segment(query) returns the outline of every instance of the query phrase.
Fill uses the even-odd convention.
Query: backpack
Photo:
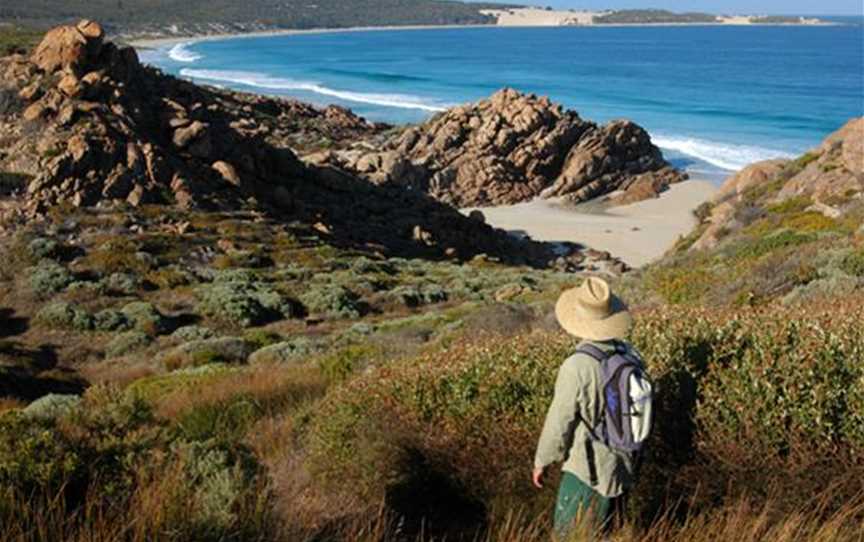
[[[631,350],[619,343],[615,343],[615,351],[606,352],[588,342],[579,347],[577,351],[588,355],[600,363],[602,393],[604,401],[603,413],[595,428],[589,428],[590,437],[614,450],[632,453],[638,453],[644,447],[652,427],[653,386],[644,368],[642,360]]]

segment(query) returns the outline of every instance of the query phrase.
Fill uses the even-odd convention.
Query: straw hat
[[[607,282],[600,278],[589,277],[580,286],[565,291],[556,303],[555,312],[558,322],[568,333],[583,339],[601,341],[624,338],[632,326],[632,317],[626,305],[617,296],[613,295]]]

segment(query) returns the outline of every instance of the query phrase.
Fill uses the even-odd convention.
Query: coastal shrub
[[[94,314],[93,319],[94,329],[98,331],[128,331],[133,327],[133,323],[127,315],[120,311],[113,309],[105,309]]]
[[[262,329],[254,329],[248,331],[243,334],[243,338],[250,346],[256,350],[282,342],[283,337],[277,333]]]
[[[661,266],[650,269],[646,274],[646,283],[669,303],[676,304],[694,303],[702,298],[716,282],[717,278],[709,269],[696,265],[684,265]]]
[[[161,361],[167,370],[172,371],[180,368],[193,367],[216,363],[242,364],[246,362],[249,356],[253,351],[253,347],[243,339],[235,337],[222,337],[220,338],[192,341],[180,345],[162,355]]]
[[[841,270],[851,276],[858,277],[864,277],[864,249],[857,249],[844,257],[840,264]]]
[[[37,399],[20,412],[25,417],[31,419],[39,419],[48,420],[55,419],[68,414],[75,410],[79,405],[81,401],[80,396],[74,395],[50,394]]]
[[[802,233],[786,230],[781,230],[777,232],[769,235],[747,238],[736,241],[727,249],[731,257],[742,260],[747,259],[755,259],[776,251],[812,242],[815,238],[812,234]]]
[[[69,303],[63,302],[57,302],[45,306],[37,312],[34,318],[34,322],[38,325],[43,327],[55,329],[67,329],[79,331],[88,331],[94,329],[94,321],[92,316],[85,310]]]
[[[131,273],[123,272],[118,272],[110,275],[102,281],[102,286],[108,294],[126,296],[133,295],[143,287],[143,281],[139,276]]]
[[[323,375],[331,382],[342,382],[346,380],[355,373],[367,362],[372,358],[380,353],[380,349],[374,345],[370,344],[352,344],[337,349],[321,357],[318,362]]]
[[[225,364],[210,364],[197,367],[190,367],[174,371],[168,374],[148,377],[136,380],[124,392],[129,396],[153,403],[168,395],[179,391],[200,389],[236,373],[242,368]]]
[[[347,319],[358,318],[362,315],[363,307],[357,294],[342,285],[323,284],[325,285],[313,285],[307,288],[300,296],[300,301],[306,308],[309,313],[337,319]]]
[[[194,276],[190,273],[175,265],[171,265],[148,272],[144,277],[145,280],[159,289],[169,290],[183,286],[186,286],[194,282]]]
[[[54,239],[42,237],[37,237],[28,243],[27,249],[32,259],[38,261],[45,259],[54,260],[60,259],[62,255],[62,245]]]
[[[249,327],[264,324],[271,321],[296,316],[297,312],[295,303],[282,295],[267,284],[239,272],[237,275],[224,275],[214,283],[200,287],[195,291],[199,301],[197,307],[200,313],[226,323],[242,327]]]
[[[699,502],[710,502],[732,479],[740,492],[766,492],[769,484],[784,483],[790,493],[807,495],[830,479],[840,481],[848,477],[842,458],[864,452],[864,420],[859,410],[864,390],[864,331],[860,327],[860,298],[843,303],[827,303],[800,310],[777,307],[764,310],[711,311],[702,309],[661,309],[639,314],[633,340],[645,358],[658,388],[656,430],[644,466],[644,481],[632,497],[635,507],[648,513],[666,501],[670,487],[680,492],[676,497],[694,498],[704,480],[710,480]],[[507,339],[473,337],[442,350],[362,376],[331,393],[314,416],[309,437],[310,468],[322,478],[367,496],[386,497],[395,485],[410,483],[420,463],[427,472],[445,473],[458,488],[491,508],[502,499],[536,500],[523,481],[553,389],[556,370],[576,345],[568,336],[536,332]],[[821,464],[820,480],[789,475],[815,462]],[[689,477],[695,468],[701,475]]]
[[[152,339],[148,334],[138,331],[131,331],[117,336],[108,343],[105,347],[106,357],[111,358],[121,357],[133,352],[145,348],[152,343]]]
[[[48,260],[43,260],[38,265],[27,270],[31,289],[36,296],[40,298],[49,298],[54,294],[63,290],[73,282],[74,278],[70,272],[63,266],[55,262]]]
[[[135,329],[151,335],[158,335],[167,331],[170,323],[168,319],[159,312],[154,305],[148,302],[137,301],[125,305],[120,311],[132,324]]]
[[[301,363],[308,356],[317,351],[318,348],[314,341],[305,337],[298,337],[290,340],[269,345],[256,350],[249,358],[250,365],[269,364]]]
[[[137,244],[132,240],[114,237],[92,250],[85,256],[82,263],[87,268],[104,275],[108,275],[119,272],[135,274],[139,276],[145,275],[154,266],[155,261],[149,254],[140,252]]]
[[[196,325],[190,325],[188,326],[184,326],[177,329],[172,333],[171,337],[187,342],[212,338],[216,336],[215,332],[208,328]]]

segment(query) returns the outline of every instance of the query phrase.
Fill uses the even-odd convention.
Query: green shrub
[[[322,372],[327,379],[332,382],[342,382],[346,380],[353,374],[361,368],[362,364],[368,361],[372,357],[381,352],[380,349],[372,345],[364,344],[355,344],[340,348],[320,358],[319,363]]]
[[[239,371],[240,367],[221,364],[211,364],[197,367],[190,367],[174,371],[168,374],[149,377],[136,380],[126,390],[127,396],[136,398],[153,403],[166,396],[179,390],[195,390],[235,374]]]
[[[291,340],[277,343],[256,350],[249,358],[249,363],[253,365],[264,364],[276,364],[297,363],[302,362],[304,358],[309,356],[317,350],[317,345],[311,340],[305,337],[298,337]]]
[[[47,305],[38,311],[34,318],[35,323],[43,327],[57,329],[69,329],[79,331],[86,331],[94,329],[94,321],[92,316],[85,310],[66,302],[60,302]]]
[[[843,259],[840,265],[841,270],[851,276],[858,277],[864,277],[864,250],[859,249],[852,252]]]
[[[21,414],[30,419],[52,420],[66,415],[74,411],[80,405],[81,399],[78,395],[71,395],[49,394],[38,399],[22,410]]]
[[[168,266],[148,272],[145,276],[144,279],[158,288],[168,290],[194,283],[194,277],[188,272],[177,266]]]
[[[266,347],[282,342],[283,337],[277,333],[261,329],[255,329],[244,332],[243,339],[253,348],[257,350]]]
[[[139,276],[132,273],[124,272],[113,273],[102,281],[103,287],[107,293],[115,295],[133,295],[143,287],[143,282]]]
[[[731,257],[738,259],[755,259],[776,251],[812,242],[816,238],[811,234],[807,234],[786,230],[782,230],[775,233],[768,235],[736,241],[729,249]]]
[[[196,294],[199,300],[198,311],[217,320],[241,327],[249,327],[264,324],[274,320],[296,316],[297,311],[293,301],[284,297],[267,284],[241,275],[227,276],[211,284],[198,288]]]
[[[316,314],[331,318],[343,318],[347,319],[358,318],[362,315],[363,307],[357,294],[345,287],[340,285],[324,284],[326,285],[310,285],[300,297],[301,302],[311,314]]]
[[[148,334],[138,331],[132,331],[120,335],[111,340],[105,347],[106,357],[111,358],[121,357],[128,354],[147,347],[152,343],[152,339]]]
[[[770,484],[785,484],[791,494],[806,494],[824,485],[826,478],[840,480],[849,475],[843,459],[864,452],[864,419],[859,410],[864,399],[864,330],[860,325],[862,311],[859,299],[796,310],[780,307],[767,310],[706,311],[683,308],[665,309],[640,314],[632,339],[645,358],[658,390],[656,425],[643,470],[642,481],[631,497],[634,506],[647,512],[677,495],[666,493],[671,488],[707,502],[726,491],[732,479],[738,491],[764,494]],[[356,379],[331,393],[314,416],[309,437],[309,466],[322,480],[370,497],[383,497],[399,484],[411,482],[420,467],[426,472],[445,473],[457,488],[494,509],[495,502],[518,500],[529,506],[533,498],[524,484],[525,464],[530,465],[538,432],[551,399],[557,367],[572,353],[576,341],[563,335],[538,333],[506,339],[472,339]],[[830,467],[812,480],[790,474],[815,461]]]
[[[132,324],[135,329],[151,335],[157,335],[166,332],[169,326],[169,320],[158,311],[151,303],[138,301],[130,303],[124,306],[120,311]]]
[[[33,260],[38,261],[45,259],[54,260],[61,258],[63,251],[60,243],[53,239],[41,237],[37,237],[28,243],[27,248],[29,253]]]
[[[813,203],[811,198],[807,196],[794,196],[796,197],[791,197],[779,203],[774,204],[767,207],[767,211],[778,214],[788,214],[804,212],[806,208],[810,207]]]
[[[173,338],[179,339],[186,342],[214,338],[217,334],[208,328],[195,325],[181,327],[174,331],[171,336]]]
[[[30,286],[35,295],[40,298],[49,298],[54,294],[63,290],[72,283],[74,279],[71,273],[63,266],[55,262],[48,260],[44,260],[34,267],[28,269],[27,273],[29,277]]]
[[[122,312],[112,309],[106,309],[96,313],[93,317],[94,327],[97,331],[129,331],[133,326],[133,322]]]
[[[227,363],[231,364],[244,363],[253,351],[253,347],[242,339],[234,337],[223,337],[219,338],[193,341],[182,344],[167,352],[161,357],[161,361],[167,370],[175,370],[180,368],[193,367],[217,363]]]

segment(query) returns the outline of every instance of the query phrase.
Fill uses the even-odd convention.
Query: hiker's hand
[[[532,478],[534,486],[539,489],[543,487],[543,477],[545,472],[545,468],[535,468],[533,471]]]

